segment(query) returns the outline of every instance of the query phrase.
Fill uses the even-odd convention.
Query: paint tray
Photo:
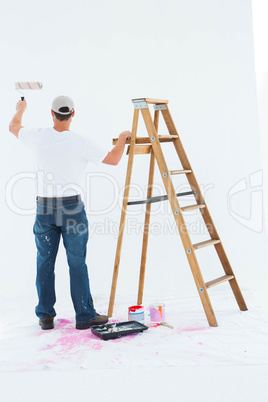
[[[148,329],[148,327],[144,325],[137,321],[125,321],[127,322],[113,323],[109,324],[97,325],[91,327],[91,332],[97,336],[104,340],[114,339],[131,334],[141,332]]]

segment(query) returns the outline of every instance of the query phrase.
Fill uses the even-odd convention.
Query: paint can
[[[150,307],[150,318],[151,322],[164,322],[165,320],[165,304],[163,303],[158,303],[156,304],[151,304]]]
[[[144,307],[139,305],[135,305],[137,306],[130,306],[128,309],[128,320],[130,321],[134,320],[135,321],[142,322],[143,324],[144,320]]]

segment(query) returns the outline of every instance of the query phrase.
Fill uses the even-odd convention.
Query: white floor
[[[219,325],[216,329],[209,327],[198,298],[166,300],[166,321],[173,325],[174,329],[158,326],[151,326],[147,307],[146,312],[146,323],[151,327],[143,333],[105,342],[91,334],[91,330],[81,331],[75,330],[71,311],[64,311],[63,305],[59,307],[64,316],[57,317],[55,329],[51,331],[41,331],[32,313],[19,323],[16,308],[9,303],[1,312],[0,355],[0,378],[1,400],[9,402],[34,400],[69,401],[80,398],[99,401],[109,400],[114,401],[160,400],[201,401],[247,401],[268,402],[268,314],[258,305],[251,291],[243,291],[250,311],[240,312],[228,287],[214,292],[212,299]],[[126,321],[128,300],[118,299],[115,308],[114,321]],[[100,298],[95,304],[98,311],[103,312],[107,306],[107,300]],[[29,299],[25,304],[31,312]]]
[[[268,366],[240,366],[193,367],[136,369],[96,369],[68,371],[58,371],[1,373],[0,377],[1,391],[1,400],[6,402],[43,401],[59,402],[80,401],[116,401],[121,402],[125,401],[136,402],[153,401],[212,402],[268,402],[268,388],[267,384]]]

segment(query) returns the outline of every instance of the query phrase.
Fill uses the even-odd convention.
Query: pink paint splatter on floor
[[[56,356],[61,359],[68,359],[75,355],[78,360],[85,351],[100,351],[105,346],[106,342],[102,340],[91,332],[91,329],[80,331],[75,328],[75,322],[65,319],[59,319],[55,321],[54,331],[56,338],[50,344],[46,344],[42,347],[42,351],[52,352],[54,356]],[[115,339],[109,341],[109,343],[127,343],[141,334],[130,334],[132,335],[125,336]],[[40,335],[42,334],[47,343],[47,339],[46,335],[49,331],[41,331]],[[49,364],[49,359],[47,362],[43,359],[41,364]],[[152,326],[156,327],[160,325],[159,323],[153,323]],[[114,320],[111,322],[120,322],[120,320]],[[48,359],[51,356],[47,356]]]
[[[52,349],[55,345],[46,345],[41,349],[44,350],[48,350]]]
[[[61,335],[65,335],[57,339],[55,343],[50,345],[47,345],[41,349],[44,350],[48,350],[55,349],[55,353],[59,355],[66,354],[71,354],[79,349],[83,345],[87,345],[88,348],[95,351],[101,350],[103,346],[102,342],[98,341],[98,338],[93,334],[87,332],[89,331],[83,331],[83,333],[75,329],[64,329],[61,331]]]
[[[155,328],[159,326],[161,326],[161,324],[159,323],[150,323],[146,325],[151,328]]]
[[[130,340],[135,338],[135,337],[139,335],[134,333],[135,334],[131,334],[124,336],[123,336],[119,338],[109,340],[108,342],[118,343],[121,342],[126,343],[130,341]]]
[[[103,346],[103,342],[99,338],[92,334],[90,329],[86,330],[80,331],[75,328],[75,322],[67,319],[59,319],[55,321],[55,326],[53,330],[45,331],[40,331],[36,336],[43,336],[45,341],[47,342],[47,334],[52,332],[57,336],[50,344],[46,344],[42,347],[42,351],[51,351],[58,356],[65,358],[74,354],[79,354],[83,349],[84,344],[87,350],[97,351],[101,350]]]
[[[69,324],[71,324],[71,321],[66,319],[60,319],[56,321],[55,325],[55,329],[61,329],[65,327]]]
[[[94,342],[96,343],[92,344],[91,349],[93,350],[97,350],[97,351],[102,349],[103,348],[103,344],[100,342]]]
[[[43,359],[44,360],[41,360],[37,363],[41,365],[51,364],[55,363],[51,360],[47,360]]]
[[[64,346],[65,351],[67,351],[78,345],[80,345],[87,342],[87,338],[81,337],[74,335],[68,335],[60,338],[56,341],[55,346],[60,345],[60,346]]]
[[[186,327],[188,328],[183,328],[178,330],[178,332],[188,332],[199,331],[208,329],[208,327]]]

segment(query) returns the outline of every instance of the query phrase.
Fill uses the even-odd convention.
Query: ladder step
[[[172,175],[181,174],[185,174],[190,173],[193,171],[191,170],[173,170],[168,172]]]
[[[198,249],[208,246],[220,243],[220,240],[212,239],[210,240],[204,241],[199,243],[193,244],[193,249]]]
[[[184,206],[186,207],[181,207],[181,210],[185,212],[185,211],[189,211],[199,209],[204,208],[207,206],[204,204],[193,204],[195,205]]]
[[[159,142],[171,142],[178,138],[178,135],[158,135],[157,137],[159,140]],[[149,137],[136,137],[135,143],[138,144],[150,144],[151,142]],[[117,143],[118,139],[119,138],[116,138],[112,140],[114,145]],[[127,139],[126,142],[126,144],[130,144],[131,143],[131,139]]]
[[[227,275],[220,277],[214,280],[210,281],[206,283],[205,284],[206,288],[210,288],[216,285],[220,284],[224,282],[229,281],[232,279],[234,279],[234,276],[232,275]]]

